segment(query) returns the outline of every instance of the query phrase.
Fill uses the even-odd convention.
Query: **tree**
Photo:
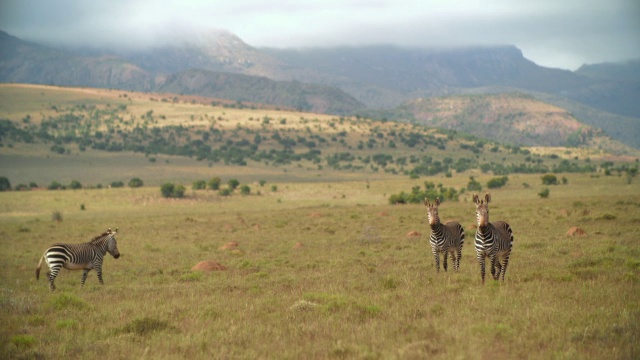
[[[235,190],[239,185],[240,184],[238,180],[236,179],[231,179],[228,181],[228,185],[231,190]]]
[[[504,177],[498,177],[490,179],[487,183],[487,187],[490,189],[499,188],[503,187],[507,182],[508,181],[508,177],[506,176],[502,176]]]
[[[11,190],[11,186],[10,182],[7,177],[2,176],[1,178],[0,176],[0,191],[9,191]]]
[[[75,189],[80,189],[82,188],[82,184],[77,180],[72,180],[69,186],[72,189],[77,190]]]
[[[136,188],[141,187],[143,186],[143,182],[140,178],[134,177],[129,181],[128,186],[132,188]]]
[[[213,177],[213,178],[209,180],[207,184],[209,189],[214,190],[219,190],[221,182],[221,179],[218,177]]]
[[[472,176],[470,176],[470,179],[467,186],[467,190],[470,191],[482,191],[482,185]]]
[[[245,195],[249,195],[251,191],[250,187],[247,185],[242,185],[240,188],[240,190],[241,194]]]
[[[176,185],[172,183],[166,183],[161,186],[161,193],[163,197],[168,198],[180,198],[184,197],[184,192],[185,194],[186,188],[182,185]]]
[[[206,189],[207,185],[206,181],[204,180],[197,180],[192,183],[192,189],[195,190],[201,190]]]
[[[558,183],[557,177],[555,175],[551,174],[547,174],[541,177],[543,186],[544,185],[557,185]]]

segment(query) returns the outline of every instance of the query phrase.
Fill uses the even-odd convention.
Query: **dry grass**
[[[569,185],[552,187],[550,199],[539,199],[537,189],[521,187],[520,182],[539,183],[539,176],[524,176],[492,194],[491,220],[509,220],[516,240],[505,284],[490,282],[481,287],[473,246],[473,206],[467,193],[460,201],[441,204],[441,216],[461,221],[468,234],[459,273],[436,273],[427,238],[429,232],[423,205],[387,206],[385,196],[424,182],[419,180],[357,182],[280,184],[277,195],[219,197],[212,195],[183,200],[160,200],[158,188],[0,193],[0,256],[1,352],[3,358],[65,357],[138,358],[367,358],[371,359],[474,358],[637,358],[640,354],[640,242],[640,184],[627,185],[623,179],[568,175]],[[58,291],[50,293],[46,281],[36,281],[33,271],[44,248],[55,242],[81,242],[108,227],[117,227],[121,259],[106,258],[104,269],[105,286],[100,286],[93,271],[83,289],[79,287],[81,272],[62,271],[57,280]],[[193,265],[206,260],[228,267],[226,271],[192,272]],[[565,233],[572,225],[585,229],[586,235],[572,238]],[[65,214],[60,224],[49,220],[53,208]],[[219,249],[231,241],[239,244],[234,250]],[[422,233],[422,237],[406,237],[411,230]],[[452,178],[447,186],[467,180]],[[77,206],[81,201],[88,205],[84,212]]]

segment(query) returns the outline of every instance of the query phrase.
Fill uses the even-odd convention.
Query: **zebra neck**
[[[438,221],[439,222],[433,223],[435,224],[430,224],[430,227],[433,232],[437,232],[438,233],[442,232],[444,225]]]

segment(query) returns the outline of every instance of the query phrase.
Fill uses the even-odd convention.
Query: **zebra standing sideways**
[[[458,271],[465,237],[464,230],[462,226],[457,222],[448,222],[442,225],[438,213],[438,206],[441,204],[439,198],[436,198],[434,205],[430,203],[426,197],[424,203],[427,209],[428,218],[431,231],[430,241],[435,260],[436,269],[438,273],[440,269],[439,260],[441,252],[444,256],[443,261],[443,268],[447,272],[447,255],[450,254],[454,267],[455,271]]]
[[[473,194],[473,200],[476,205],[477,226],[478,226],[475,237],[475,244],[477,257],[480,264],[482,283],[485,284],[485,258],[489,257],[491,264],[491,273],[495,281],[499,280],[501,272],[503,283],[507,268],[512,247],[513,240],[512,229],[506,222],[498,221],[493,223],[489,222],[489,209],[488,204],[491,199],[490,194],[487,193],[484,200],[480,200],[477,194]]]
[[[55,290],[54,281],[62,267],[71,270],[83,270],[83,274],[81,282],[82,287],[86,280],[88,272],[95,268],[100,284],[104,284],[102,276],[102,266],[104,257],[107,252],[117,259],[120,255],[115,237],[118,229],[113,231],[109,228],[107,231],[96,237],[89,242],[78,244],[56,244],[47,249],[41,258],[36,269],[36,279],[39,279],[39,275],[43,260],[46,261],[49,267],[49,286],[51,291]]]

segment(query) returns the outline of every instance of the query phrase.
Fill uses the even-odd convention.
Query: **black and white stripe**
[[[117,259],[120,255],[115,237],[118,228],[114,232],[110,229],[86,243],[76,244],[56,244],[48,248],[44,253],[40,260],[36,269],[36,279],[39,279],[39,275],[43,260],[46,261],[49,267],[49,282],[50,290],[55,290],[54,281],[59,272],[63,267],[70,270],[83,270],[83,274],[81,284],[82,287],[86,280],[88,272],[95,268],[100,284],[104,284],[102,276],[102,265],[104,256],[107,252]]]
[[[437,197],[433,205],[426,198],[424,203],[427,208],[428,218],[431,231],[430,241],[435,261],[436,269],[438,273],[440,269],[440,253],[443,253],[443,268],[447,272],[447,254],[451,256],[455,271],[459,270],[460,261],[462,253],[462,248],[464,244],[464,238],[465,236],[463,227],[457,222],[448,222],[445,224],[441,224],[438,212],[438,207],[441,203]]]
[[[505,221],[498,221],[493,223],[489,222],[489,209],[488,204],[491,199],[490,194],[486,194],[484,200],[480,200],[477,194],[473,194],[473,200],[476,205],[477,226],[478,225],[475,237],[475,244],[477,257],[480,265],[482,282],[484,285],[485,279],[485,258],[488,257],[491,263],[491,273],[495,281],[499,280],[501,273],[503,283],[506,272],[511,252],[513,240],[512,229]]]

